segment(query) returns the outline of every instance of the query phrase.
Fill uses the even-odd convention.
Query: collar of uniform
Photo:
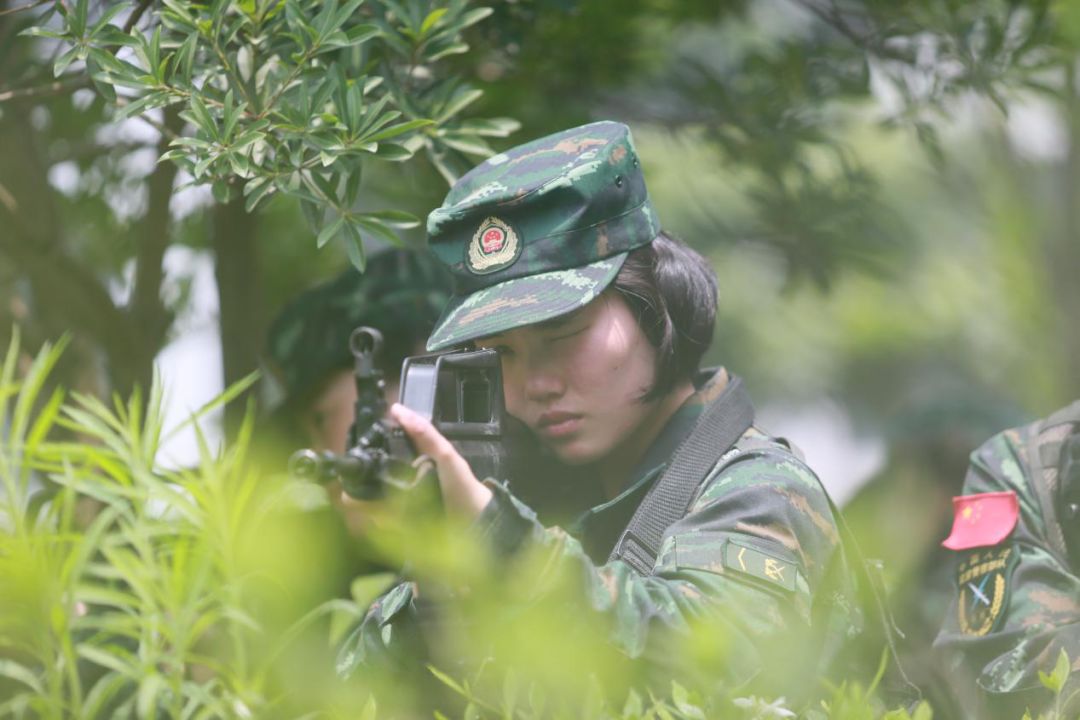
[[[718,396],[727,385],[730,376],[724,368],[702,372],[695,380],[695,393],[688,398],[672,416],[630,475],[624,488],[615,498],[586,510],[571,524],[571,532],[579,537],[589,555],[603,563],[615,542],[649,489],[661,475],[680,445],[693,429],[705,407]]]

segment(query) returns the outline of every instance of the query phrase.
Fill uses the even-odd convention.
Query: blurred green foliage
[[[708,717],[872,719],[931,718],[929,706],[890,709],[877,697],[886,657],[867,686],[852,682],[822,686],[815,699],[792,701],[717,686],[709,681],[709,663],[728,662],[722,628],[706,622],[695,626],[671,652],[693,659],[702,674],[658,687],[627,671],[626,660],[606,644],[601,623],[570,622],[580,578],[558,577],[556,587],[538,597],[532,586],[542,571],[543,557],[496,558],[482,540],[437,511],[418,515],[416,507],[392,503],[379,514],[375,546],[384,560],[411,566],[411,574],[454,620],[428,639],[434,664],[406,675],[372,668],[363,676],[338,681],[333,668],[334,646],[388,581],[385,575],[354,580],[350,599],[335,598],[343,548],[333,542],[311,507],[324,501],[321,489],[258,471],[257,458],[249,456],[250,423],[230,450],[216,456],[205,446],[199,465],[183,471],[164,471],[152,461],[157,447],[174,429],[162,428],[160,384],[153,387],[146,403],[136,396],[107,405],[87,395],[41,394],[67,342],[45,348],[29,363],[14,341],[0,371],[0,481],[0,718],[172,717],[176,718],[349,717],[576,718],[695,720]],[[805,675],[771,678],[780,686],[798,687],[820,670],[815,662],[790,662],[797,648],[784,647],[773,666]],[[1070,672],[1065,655],[1042,679],[1049,697],[1060,694]],[[243,388],[237,385],[191,418],[237,396]]]
[[[490,155],[483,136],[504,136],[518,128],[513,120],[461,120],[459,114],[482,94],[456,76],[440,74],[439,59],[469,50],[460,34],[491,13],[487,7],[468,9],[463,0],[440,6],[382,0],[365,6],[363,1],[311,3],[234,3],[223,0],[206,5],[174,0],[139,24],[150,3],[108,3],[92,18],[89,0],[78,0],[72,5],[57,3],[22,34],[56,40],[62,52],[53,64],[52,73],[77,88],[84,77],[115,108],[114,121],[145,115],[151,109],[176,106],[193,131],[184,135],[151,121],[168,138],[171,149],[161,159],[175,160],[196,184],[212,184],[215,199],[226,204],[242,190],[248,213],[273,193],[298,198],[320,246],[341,237],[352,262],[364,268],[363,233],[396,241],[393,227],[416,227],[417,219],[396,209],[357,213],[364,163],[372,158],[403,162],[421,148],[451,181],[469,164],[457,154]],[[78,60],[85,66],[74,74],[66,71]],[[122,29],[112,21],[126,14]],[[48,23],[55,11],[60,22]]]
[[[411,675],[392,674],[337,680],[333,666],[334,646],[388,579],[380,575],[354,582],[351,599],[335,598],[336,549],[322,525],[307,521],[322,491],[261,472],[248,454],[250,424],[235,445],[217,456],[205,447],[200,464],[182,472],[163,471],[151,460],[163,437],[160,385],[153,386],[146,404],[137,396],[106,405],[85,394],[40,394],[66,342],[44,349],[30,363],[15,341],[6,353],[0,378],[0,413],[6,432],[0,447],[0,478],[3,484],[0,544],[0,718],[416,717],[436,711],[435,717],[492,718],[787,718],[930,718],[929,707],[889,710],[876,695],[885,660],[868,686],[848,681],[829,687],[809,706],[713,685],[707,679],[707,662],[739,662],[724,653],[721,629],[703,623],[674,651],[698,658],[704,682],[681,679],[663,687],[644,684],[604,642],[605,628],[586,622],[567,626],[567,613],[580,589],[575,578],[562,578],[544,600],[519,596],[540,571],[541,557],[495,558],[481,539],[436,513],[417,516],[416,507],[390,503],[377,518],[380,556],[411,565],[411,574],[456,620],[430,639],[434,664]],[[1068,673],[1067,657],[1042,679],[1049,693],[1061,691]],[[200,412],[238,396],[243,386],[235,386]],[[801,667],[785,656],[782,668]],[[784,677],[793,686],[806,678]]]

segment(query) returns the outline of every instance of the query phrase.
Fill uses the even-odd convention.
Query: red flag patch
[[[942,544],[946,548],[954,550],[963,550],[997,545],[1010,535],[1016,524],[1019,514],[1019,506],[1016,493],[1012,491],[1006,491],[953,497],[954,519],[952,530],[949,536]]]

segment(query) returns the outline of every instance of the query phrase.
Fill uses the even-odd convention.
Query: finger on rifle
[[[418,452],[428,456],[435,462],[444,498],[447,504],[474,514],[478,512],[490,497],[490,491],[478,481],[467,462],[450,442],[427,419],[401,404],[393,404],[390,409],[390,416],[400,425],[413,441]]]

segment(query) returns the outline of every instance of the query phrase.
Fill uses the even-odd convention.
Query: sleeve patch
[[[983,636],[997,629],[1003,617],[1003,610],[1007,609],[1012,571],[1019,559],[1019,551],[1014,545],[970,553],[957,567],[958,600],[957,605],[958,623],[964,635]]]
[[[798,571],[797,566],[789,561],[735,541],[730,540],[726,543],[723,555],[724,568],[745,574],[778,586],[790,592],[795,591],[797,582],[796,575]]]

